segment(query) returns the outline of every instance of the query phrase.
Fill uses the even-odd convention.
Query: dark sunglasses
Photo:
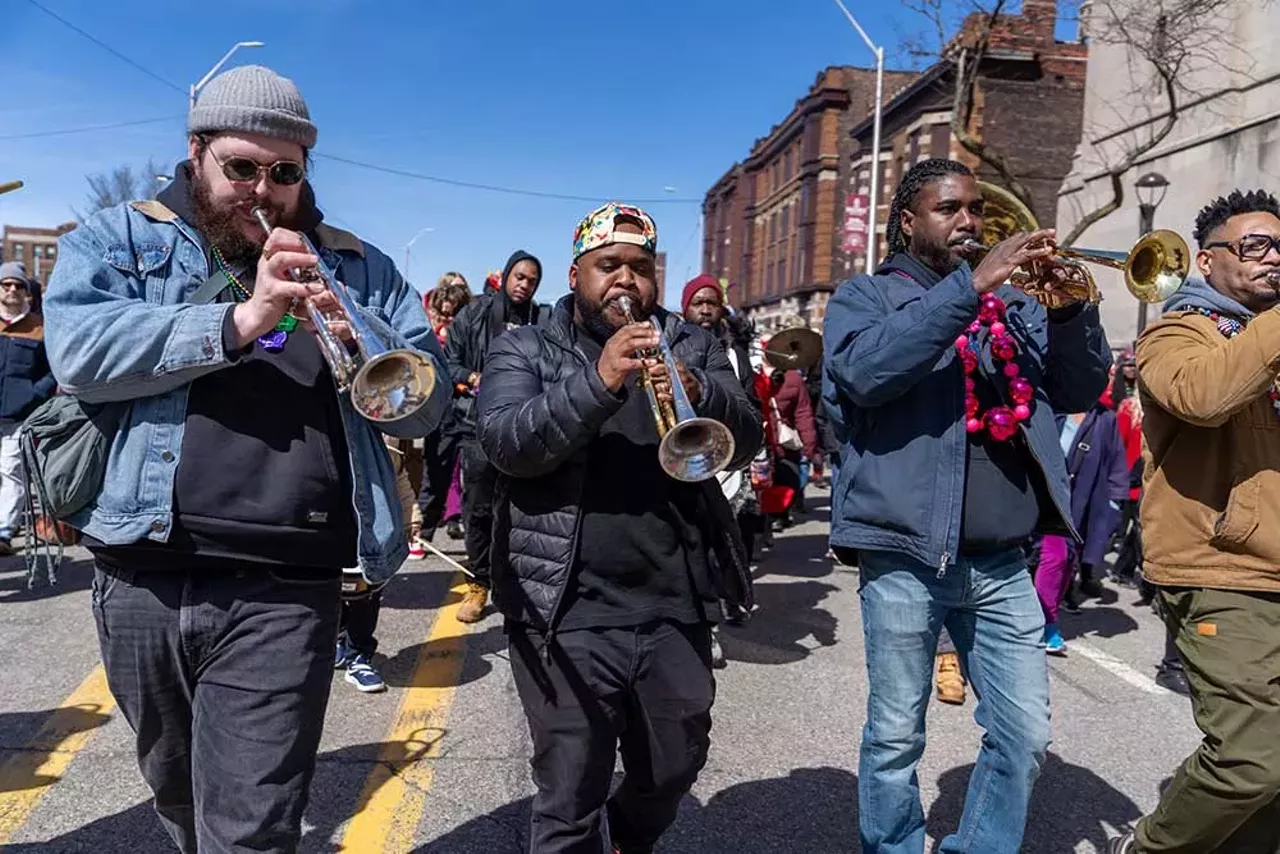
[[[252,159],[241,156],[232,156],[223,162],[210,148],[210,153],[229,181],[236,183],[256,182],[263,171],[267,172],[269,180],[276,185],[285,186],[296,185],[305,178],[305,168],[303,164],[294,161],[282,160],[269,165],[261,165]]]
[[[1270,252],[1274,248],[1280,251],[1280,237],[1264,234],[1249,234],[1243,236],[1236,241],[1217,241],[1206,244],[1204,248],[1225,248],[1237,255],[1242,261],[1262,261]]]
[[[5,289],[9,287],[22,291],[27,291],[28,289],[27,285],[19,280],[8,279],[0,282],[0,289]]]

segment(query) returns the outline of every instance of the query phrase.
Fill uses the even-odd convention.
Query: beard
[[[944,276],[952,272],[959,267],[960,261],[954,258],[951,252],[951,248],[945,240],[936,242],[919,234],[913,236],[910,248],[911,254],[936,272]]]
[[[243,269],[255,266],[259,259],[266,235],[259,241],[252,240],[244,235],[234,206],[220,205],[216,202],[206,181],[193,174],[190,183],[190,200],[196,221],[196,227],[210,244],[217,248],[230,266]],[[281,227],[289,227],[282,208],[263,202],[262,207],[266,208],[273,223]]]

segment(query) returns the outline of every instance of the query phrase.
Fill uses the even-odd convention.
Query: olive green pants
[[[1184,662],[1191,687],[1194,719],[1206,738],[1179,769],[1154,812],[1140,821],[1135,835],[1140,852],[1188,854],[1280,854],[1280,595],[1196,588],[1164,588],[1158,591],[1165,620]]]

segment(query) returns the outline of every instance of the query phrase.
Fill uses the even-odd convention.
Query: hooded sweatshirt
[[[504,266],[501,277],[501,285],[495,293],[489,308],[487,320],[488,338],[490,342],[498,335],[516,326],[525,325],[530,322],[531,312],[536,312],[536,304],[532,295],[524,304],[518,304],[511,301],[507,292],[506,283],[513,268],[522,261],[528,260],[536,266],[539,283],[541,282],[543,271],[540,260],[531,254],[522,250],[516,250],[509,258]]]
[[[1230,297],[1216,290],[1204,279],[1197,277],[1189,277],[1177,291],[1164,303],[1163,310],[1167,312],[1204,309],[1224,315],[1246,322],[1254,316],[1253,312]]]
[[[1051,511],[1052,505],[1043,477],[1020,432],[1008,442],[994,441],[986,431],[968,434],[965,486],[961,531],[961,551],[965,554],[983,554],[1002,550],[1019,544],[1034,533],[1039,523],[1042,508]],[[936,285],[943,277],[907,253],[897,253],[876,272],[904,275],[926,288]],[[975,392],[984,411],[1005,402],[997,385],[981,370],[974,373]]]
[[[174,553],[182,555],[182,565],[224,566],[245,561],[291,567],[308,575],[355,565],[357,533],[348,447],[332,374],[313,336],[299,327],[289,334],[282,352],[268,353],[255,343],[237,351],[232,328],[224,329],[224,347],[235,358],[231,366],[193,380],[189,391],[183,440],[174,486],[175,522],[168,543],[145,542],[122,547],[98,548],[98,556],[109,562],[114,558],[149,559],[159,567],[176,565]],[[176,169],[176,179],[157,198],[189,224],[195,225],[186,163]],[[309,192],[304,191],[299,220],[309,232],[322,220]],[[242,284],[252,290],[255,270],[233,271]],[[220,301],[232,300],[230,287],[219,296]]]

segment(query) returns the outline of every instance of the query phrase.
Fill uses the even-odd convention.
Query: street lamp
[[[869,274],[874,270],[878,245],[878,236],[876,232],[879,197],[879,169],[881,138],[884,58],[884,49],[872,42],[867,34],[854,17],[840,0],[834,1],[869,48],[876,57],[876,88],[873,123],[873,132],[870,188],[869,233],[865,272]]]
[[[190,87],[189,94],[189,107],[194,107],[198,93],[217,73],[238,49],[262,47],[265,43],[258,41],[244,41],[236,43],[201,80]]]
[[[20,180],[17,180],[1,184],[0,185],[0,194],[2,194],[17,190],[24,186],[24,182]]]
[[[433,227],[425,227],[414,236],[405,246],[405,259],[404,268],[402,274],[405,279],[408,279],[409,271],[410,250],[413,244],[422,236],[427,233],[435,231]]]
[[[1153,230],[1155,211],[1166,195],[1169,182],[1164,176],[1156,172],[1149,172],[1139,177],[1135,184],[1135,192],[1139,201],[1139,236],[1145,235]],[[1148,317],[1148,304],[1140,301],[1138,315],[1137,334],[1141,335],[1147,325]]]

